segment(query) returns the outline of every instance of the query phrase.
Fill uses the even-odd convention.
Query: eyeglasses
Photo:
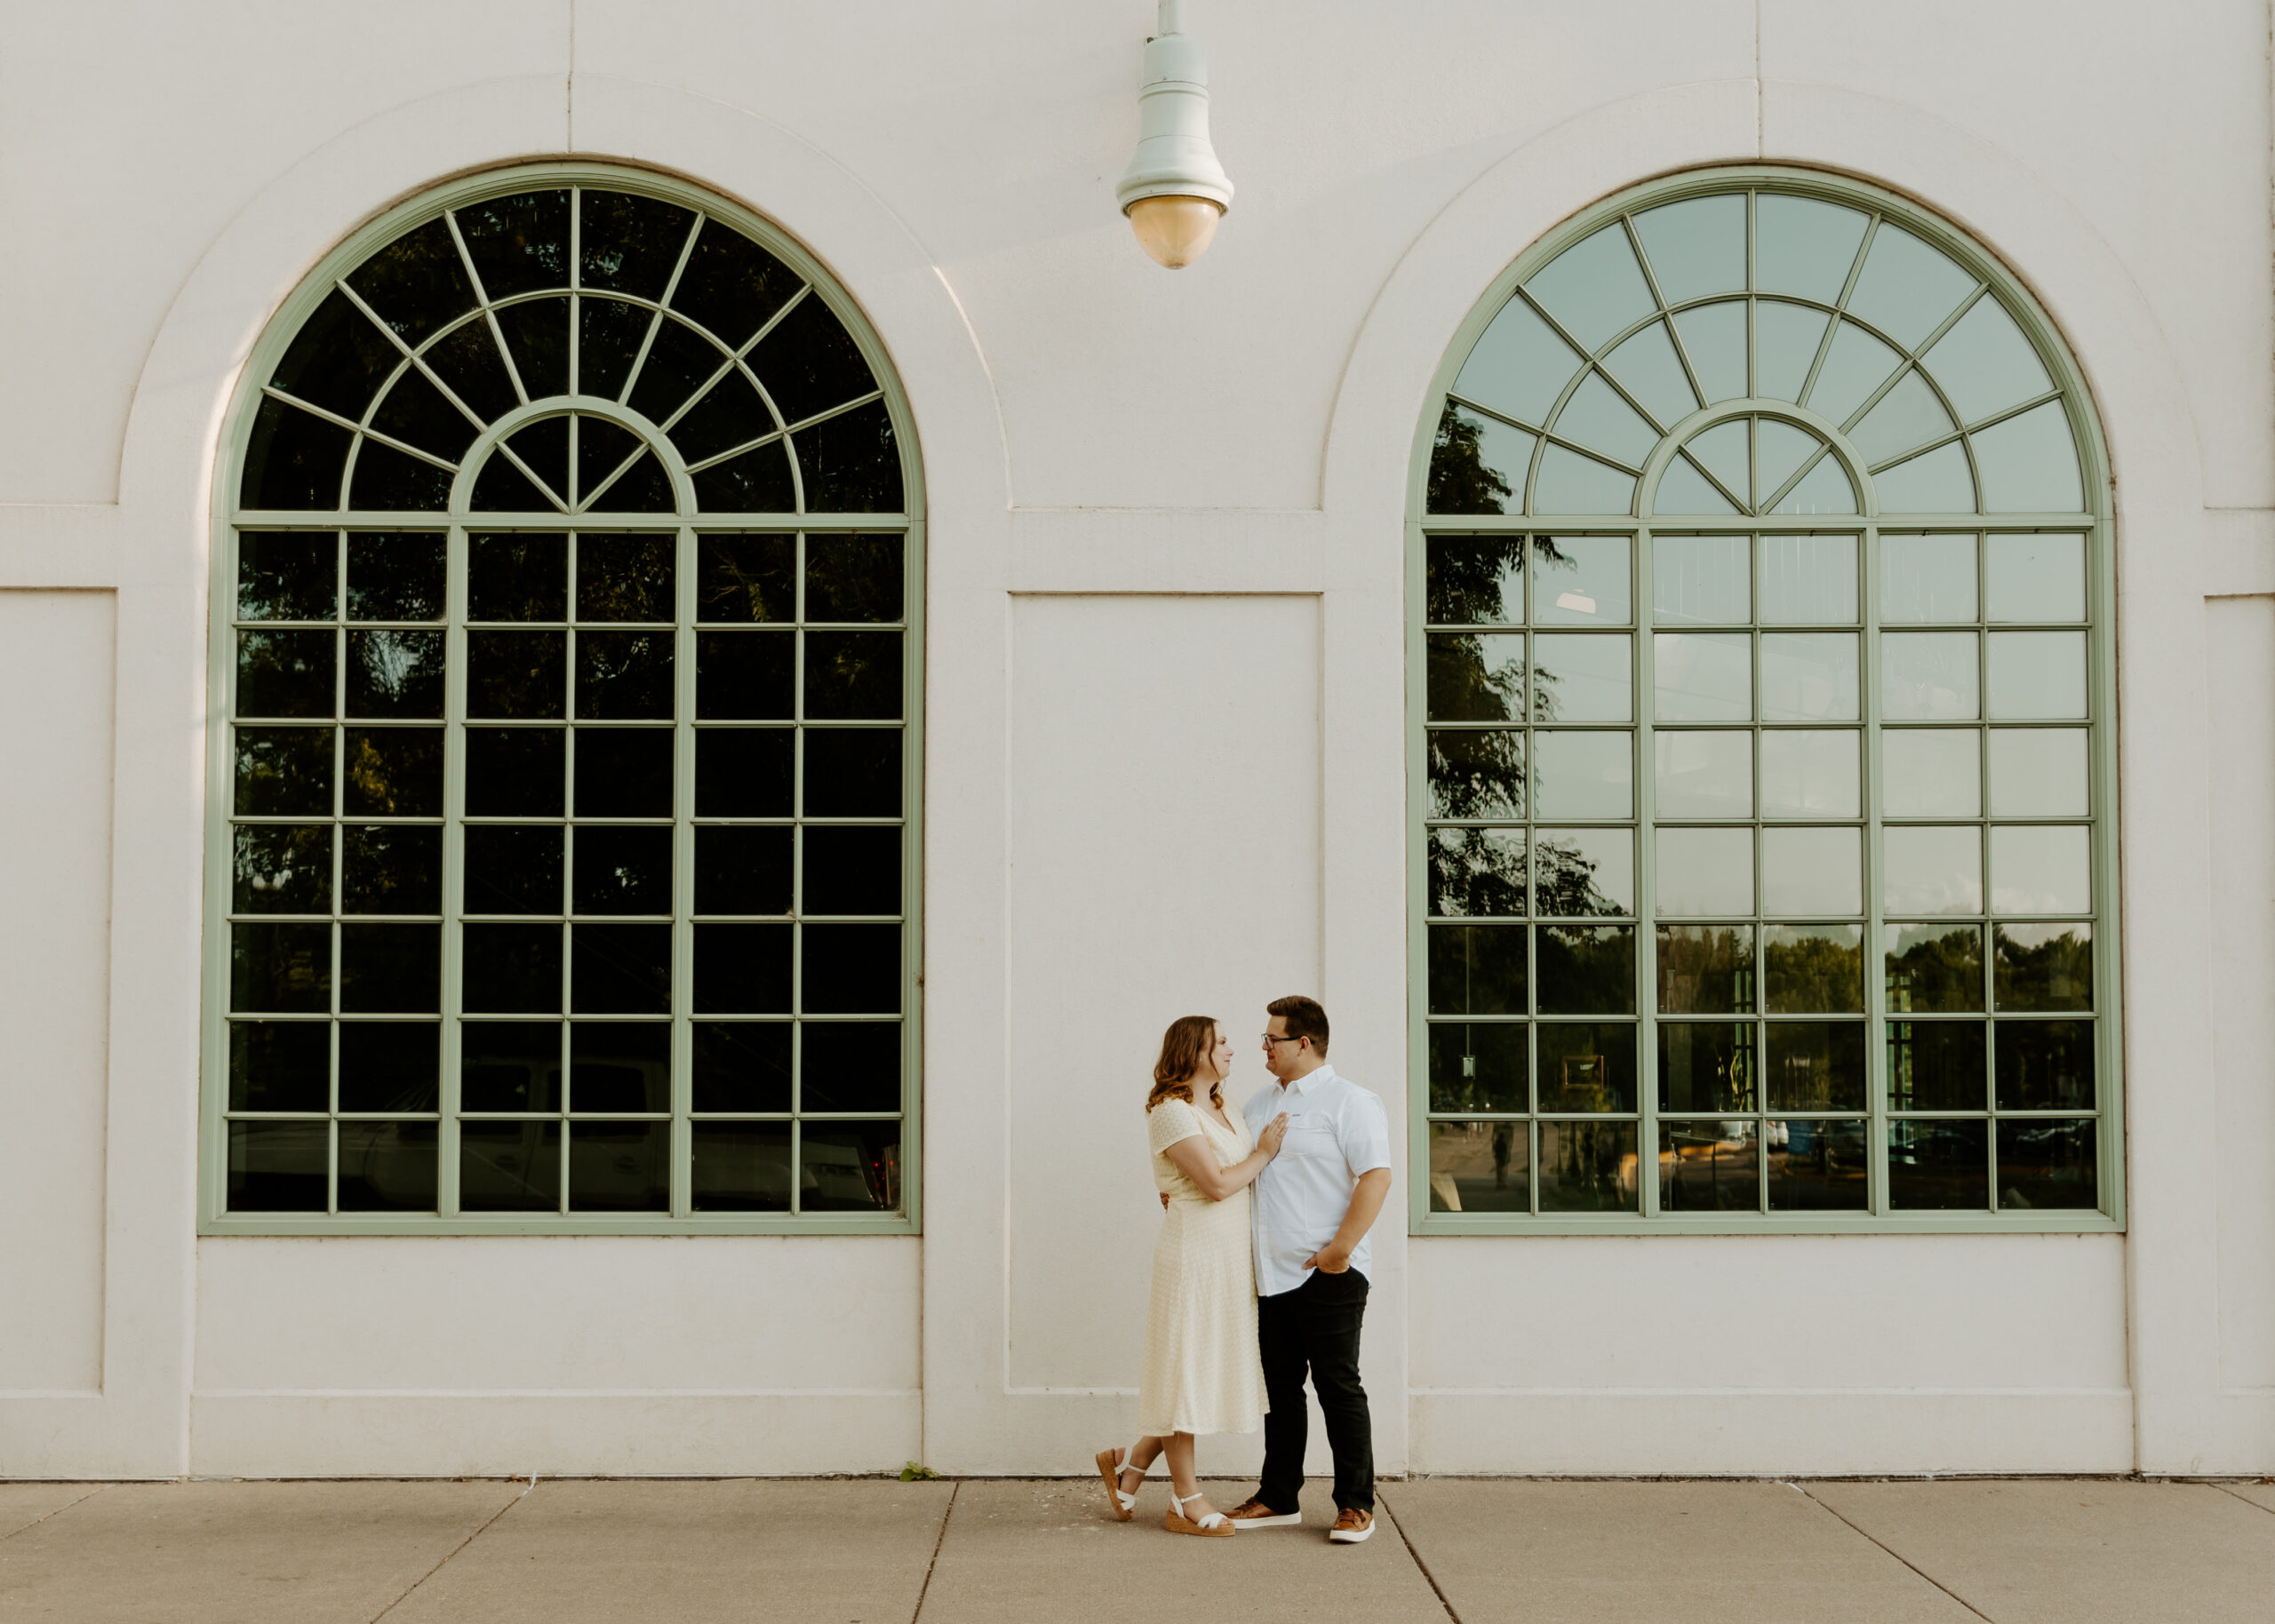
[[[1267,1048],[1279,1042],[1300,1042],[1305,1039],[1301,1035],[1276,1036],[1267,1033],[1261,1035],[1261,1040]]]

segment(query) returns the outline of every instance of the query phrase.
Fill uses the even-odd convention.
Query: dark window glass
[[[901,926],[831,924],[802,927],[802,1009],[810,1014],[899,1014]]]
[[[283,533],[243,532],[238,536],[237,618],[248,620],[331,620],[336,606],[337,544],[332,533]]]
[[[795,490],[786,442],[774,442],[723,461],[692,475],[696,496],[700,508],[708,513],[779,513],[797,511]]]
[[[672,438],[681,455],[691,463],[702,461],[773,433],[778,426],[743,370],[738,368],[728,370],[672,426]]]
[[[659,924],[579,924],[572,927],[571,1008],[582,1014],[668,1015],[670,1003],[672,926]]]
[[[455,474],[451,471],[368,438],[362,441],[355,453],[348,506],[368,512],[441,513],[446,510]]]
[[[1526,715],[1524,638],[1522,633],[1476,634],[1432,634],[1426,639],[1426,712],[1431,720],[1524,721]]]
[[[563,287],[569,285],[570,193],[564,189],[524,193],[459,207],[454,212],[459,233],[484,291],[492,301],[537,289]]]
[[[340,1008],[359,1013],[440,1013],[441,927],[436,924],[346,924],[340,927]]]
[[[1659,1124],[1660,1207],[1664,1213],[1758,1212],[1760,1205],[1760,1126],[1750,1119],[1662,1119]]]
[[[692,991],[694,1009],[698,1014],[788,1014],[791,1007],[792,925],[715,924],[693,926],[694,977]]]
[[[235,1022],[229,1026],[228,1110],[252,1111],[327,1111],[330,1108],[330,1025],[323,1022]]]
[[[1432,926],[1427,932],[1430,1012],[1440,1014],[1528,1014],[1527,931],[1518,927]]]
[[[1526,542],[1522,537],[1433,537],[1428,540],[1425,569],[1426,618],[1430,624],[1521,624],[1524,618],[1523,574]]]
[[[1754,927],[1751,926],[1661,926],[1656,930],[1657,1008],[1664,1014],[1750,1014],[1754,1012]]]
[[[579,816],[671,816],[674,733],[667,728],[579,728],[576,735],[575,805]]]
[[[553,497],[539,488],[502,448],[494,452],[476,480],[471,503],[474,511],[483,513],[540,513],[561,510]]]
[[[1633,1211],[1638,1198],[1635,1123],[1543,1122],[1539,1127],[1539,1200],[1541,1212]]]
[[[892,1112],[901,1110],[902,1028],[897,1023],[849,1022],[809,1022],[801,1031],[800,1107],[802,1111]]]
[[[330,631],[262,631],[238,633],[235,713],[241,717],[329,717],[334,713],[336,634]]]
[[[567,298],[539,299],[502,308],[496,314],[509,354],[526,392],[532,401],[569,393],[571,302]]]
[[[675,713],[673,634],[666,632],[601,632],[586,630],[577,633],[577,712],[581,720],[670,719]]]
[[[1988,1124],[1984,1121],[1935,1121],[1899,1120],[1889,1123],[1888,1178],[1890,1207],[1898,1210],[1985,1210],[1990,1206],[1988,1185]]]
[[[794,1182],[792,1130],[787,1123],[710,1122],[696,1124],[692,1130],[691,1173],[692,1205],[698,1211],[789,1211]]]
[[[1634,927],[1629,927],[1535,926],[1535,973],[1537,1010],[1543,1014],[1632,1014],[1634,1010]]]
[[[580,251],[582,287],[611,289],[652,300],[661,298],[680,259],[695,218],[690,211],[666,202],[618,192],[586,190],[581,193]]]
[[[353,630],[347,633],[348,654],[346,710],[349,716],[441,719],[444,711],[444,634],[440,631]]]
[[[812,816],[898,816],[903,815],[903,736],[898,729],[809,728],[802,730],[804,763],[802,799],[804,814]]]
[[[793,894],[793,831],[787,826],[706,826],[697,829],[694,912],[699,915],[786,915],[791,912]],[[826,912],[815,908],[809,898],[807,912]]]
[[[849,827],[808,826],[803,832],[802,912],[806,915],[898,915],[902,910],[901,862],[902,833],[898,827]]]
[[[1983,935],[1979,926],[1956,927],[1929,923],[1886,926],[1885,967],[1888,1005],[1889,1012],[1980,1012],[1984,1007]]]
[[[759,535],[755,536],[706,536],[698,538],[698,619],[706,623],[784,622],[795,617],[795,540],[790,536]]]
[[[330,1006],[331,975],[330,924],[288,924],[250,922],[231,925],[230,1009],[238,1013],[325,1013]]]
[[[1637,1109],[1637,1029],[1633,1024],[1553,1022],[1537,1024],[1538,1110],[1547,1113],[1632,1112]]]
[[[423,359],[439,382],[487,423],[515,407],[518,400],[487,321],[477,318],[462,325],[424,353]],[[494,458],[491,467],[499,466]]]
[[[465,830],[464,912],[474,914],[556,913],[563,912],[563,832],[560,827],[476,824]]]
[[[462,926],[463,1007],[470,1012],[511,1014],[559,1013],[562,1006],[562,927],[556,925],[469,924]]]
[[[569,419],[565,415],[539,419],[515,432],[506,442],[521,461],[523,473],[542,482],[547,490],[547,505],[564,497],[569,488]]]
[[[566,633],[559,631],[535,632],[471,632],[467,633],[467,712],[472,716],[520,719],[558,719],[565,714],[564,677]]]
[[[574,1113],[663,1113],[671,1110],[670,1063],[670,1025],[658,1022],[639,1023],[578,1021],[571,1023],[570,1039],[571,1081],[568,1109]]]
[[[1767,1122],[1768,1206],[1771,1211],[1864,1211],[1869,1207],[1866,1125],[1862,1121],[1801,1119]],[[1773,1057],[1777,1046],[1771,1027]]]
[[[1763,928],[1763,972],[1766,983],[1765,1008],[1771,1013],[1862,1013],[1864,1006],[1863,927],[1856,925],[1769,925]]]
[[[1521,829],[1467,828],[1439,828],[1429,832],[1427,848],[1430,912],[1441,917],[1522,917],[1529,911],[1527,879],[1527,832]]]
[[[460,1127],[460,1203],[467,1211],[557,1211],[560,1204],[561,1125],[558,1120],[467,1122]]]
[[[445,537],[427,534],[350,534],[347,539],[347,618],[357,621],[432,621],[443,619],[445,606]]]
[[[656,316],[647,308],[588,295],[579,299],[579,393],[611,400],[619,398],[632,366]]]
[[[1887,1029],[1889,1109],[1896,1111],[1983,1111],[1987,1108],[1985,1024],[1980,1021],[1914,1022],[1890,1020]]]
[[[466,1022],[461,1026],[461,1108],[467,1111],[555,1111],[561,1108],[562,1027],[555,1023]]]
[[[646,450],[644,443],[627,430],[601,418],[581,415],[579,419],[577,461],[579,498],[587,502],[612,489],[615,482],[631,471],[627,466]]]
[[[466,733],[467,780],[466,812],[472,816],[559,816],[563,811],[565,732],[556,728],[468,728]]]
[[[411,231],[376,253],[347,278],[355,290],[406,342],[415,345],[455,316],[473,308],[475,300],[456,243],[444,220],[437,219]]]
[[[682,322],[667,318],[659,324],[634,381],[628,403],[635,410],[658,424],[666,423],[714,378],[729,360],[728,355]]]
[[[697,636],[698,679],[697,716],[705,720],[788,720],[793,714],[795,633],[782,632],[699,633]]]
[[[359,420],[381,383],[403,361],[400,349],[342,293],[336,291],[328,295],[300,328],[270,379],[273,387],[350,420]]]
[[[1998,1107],[2001,1110],[2091,1110],[2095,1103],[2093,1023],[2078,1021],[2000,1021],[1995,1028]]]
[[[897,442],[885,404],[881,400],[826,418],[791,437],[803,485],[803,511],[815,513],[877,513],[902,512],[906,501]]]
[[[1521,490],[1529,464],[1507,454],[1514,446],[1530,446],[1530,436],[1513,433],[1497,424],[1491,425],[1497,451],[1489,453],[1482,443],[1489,426],[1485,419],[1448,403],[1441,415],[1428,469],[1425,506],[1428,513],[1451,514],[1496,514],[1505,512],[1505,502],[1522,506]]]
[[[329,728],[240,728],[235,730],[235,783],[233,809],[239,816],[328,816],[332,809],[334,732]]]
[[[1768,1109],[1795,1111],[1862,1110],[1865,1108],[1864,1027],[1861,1023],[1770,1023],[1766,1030],[1768,1052],[1765,1077]]]
[[[671,1124],[665,1122],[579,1121],[570,1126],[570,1206],[578,1211],[667,1212],[669,1208]]]
[[[587,825],[579,827],[575,833],[573,912],[581,914],[669,914],[672,911],[672,853],[674,831],[668,827]]]
[[[432,1122],[345,1122],[339,1126],[339,1210],[433,1212],[436,1209],[438,1192],[438,1126]]]
[[[331,510],[339,507],[341,478],[351,438],[350,432],[301,409],[268,398],[259,408],[248,444],[239,498],[243,507],[259,510]]]
[[[437,728],[350,728],[346,730],[343,811],[350,816],[439,816],[443,811],[443,729]]]
[[[233,1121],[228,1124],[228,1206],[234,1212],[324,1212],[328,1206],[330,1122],[318,1119],[311,1121]]]
[[[2092,1209],[2098,1206],[2095,1122],[2090,1119],[2007,1119],[1997,1124],[1999,1206],[2001,1210],[2052,1209]]]
[[[567,587],[567,537],[558,534],[476,535],[470,538],[468,577],[468,618],[475,622],[548,622],[566,619]]]
[[[603,513],[668,513],[675,511],[679,503],[669,478],[654,455],[644,455],[592,498],[589,506],[594,511]]]
[[[441,1026],[428,1023],[395,1022],[343,1022],[340,1028],[339,1109],[344,1112],[431,1113],[438,1109]]]
[[[793,761],[794,734],[789,728],[705,728],[696,734],[696,815],[699,816],[787,816],[793,811]],[[810,764],[813,736],[809,734]]]
[[[1751,1111],[1755,1109],[1756,1027],[1752,1023],[1660,1022],[1656,1024],[1659,1110],[1670,1113]]]
[[[1525,743],[1521,731],[1497,729],[1431,729],[1427,735],[1427,815],[1433,818],[1515,818],[1524,816],[1526,804]]]
[[[407,369],[391,386],[371,421],[373,430],[456,464],[471,443],[479,428],[422,370]],[[366,476],[363,460],[374,448],[369,442],[359,455],[356,484],[360,492]],[[435,470],[441,476],[445,498],[453,475],[446,470]],[[355,506],[365,506],[359,495]]]
[[[792,1108],[790,1079],[793,1028],[786,1022],[696,1022],[693,1026],[693,1075],[692,1110],[697,1112],[788,1112]]]
[[[673,293],[672,307],[737,349],[803,284],[800,278],[764,249],[717,219],[706,219]]]
[[[904,616],[903,543],[898,537],[815,536],[808,537],[804,617],[809,622],[898,622]]]
[[[866,363],[847,330],[817,293],[810,292],[752,349],[750,363],[788,423],[795,424],[873,392],[876,386]]]
[[[1521,1023],[1434,1023],[1429,1027],[1430,1109],[1434,1113],[1521,1113],[1529,1110],[1530,1064],[1528,1028]]]
[[[1434,1122],[1429,1125],[1431,1209],[1441,1212],[1529,1212],[1530,1208],[1530,1130],[1528,1123],[1502,1120],[1492,1122]]]
[[[802,1211],[897,1211],[900,1205],[899,1122],[802,1125],[800,1133],[800,1205]]]
[[[2000,925],[1995,931],[1997,1007],[2000,1011],[2045,1010],[2055,1011],[2088,1010],[2093,1007],[2091,926],[2083,922],[2045,926]]]
[[[668,535],[589,535],[579,537],[577,552],[577,615],[580,620],[670,623],[676,615],[674,587],[676,538]]]
[[[330,825],[238,824],[234,831],[232,912],[236,913],[306,914],[331,912],[331,831]]]
[[[432,914],[441,912],[442,829],[437,826],[385,825],[346,828],[343,838],[340,912],[352,914]]]

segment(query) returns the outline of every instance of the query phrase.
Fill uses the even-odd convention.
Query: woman
[[[1130,1450],[1105,1449],[1095,1457],[1118,1520],[1130,1521],[1147,1465],[1166,1450],[1176,1502],[1163,1523],[1171,1532],[1230,1537],[1235,1525],[1201,1496],[1194,1474],[1194,1437],[1205,1433],[1255,1431],[1266,1407],[1258,1352],[1249,1186],[1279,1151],[1288,1124],[1283,1112],[1252,1142],[1243,1116],[1225,1107],[1222,1087],[1233,1063],[1233,1043],[1210,1017],[1185,1016],[1173,1023],[1165,1035],[1146,1105],[1154,1175],[1166,1210],[1153,1259],[1139,1402],[1141,1435]]]

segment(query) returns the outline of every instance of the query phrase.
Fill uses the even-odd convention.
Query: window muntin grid
[[[699,198],[648,196],[618,176],[554,169],[350,245],[299,299],[317,315],[263,344],[281,377],[339,403],[341,360],[371,339],[307,333],[407,243],[447,241],[479,306],[443,321],[393,306],[395,360],[333,464],[313,460],[276,413],[337,426],[272,382],[251,413],[241,500],[227,529],[215,685],[230,707],[217,839],[208,1217],[216,1226],[295,1230],[911,1227],[914,1171],[901,1148],[915,1105],[916,549],[881,363],[795,247]],[[485,343],[513,386],[454,464],[382,434],[389,391],[437,382],[426,354],[455,332]],[[609,396],[589,394],[588,299],[641,313],[642,345]],[[655,299],[592,291],[641,249],[607,235],[628,217],[664,227],[672,264]],[[484,298],[479,220],[515,227],[516,253],[569,290]],[[674,323],[714,344],[666,386],[641,382]],[[526,397],[545,362],[511,305],[559,317],[553,396]],[[551,804],[500,803],[507,782],[530,792],[531,753],[551,761]],[[411,879],[369,900],[375,836]],[[411,457],[435,476],[375,485],[378,452]],[[758,451],[780,464],[772,485],[740,474]],[[291,984],[283,993],[252,991],[252,962]],[[696,318],[750,333],[728,352]],[[534,589],[525,556],[548,556],[553,585]],[[530,221],[558,196],[551,240]],[[714,243],[707,283],[689,278]]]
[[[2084,410],[2076,379],[2049,340],[2031,339],[2040,390],[2015,386],[2015,357],[1971,361],[1945,339],[1993,327],[1977,306],[2042,334],[2024,296],[1969,248],[1873,194],[1778,179],[1725,188],[1716,204],[1742,220],[1734,278],[1651,260],[1637,219],[1670,208],[1664,188],[1594,215],[1525,262],[1452,356],[1428,463],[1415,566],[1416,980],[1417,1228],[2089,1226],[2116,1214],[2114,966],[2090,952],[2114,905],[2107,773],[2106,537],[2086,502],[2070,430],[2026,479],[1995,438],[1978,458],[1973,436],[2048,405]],[[1576,1149],[1535,1055],[1527,1078],[1512,1056],[1553,1023],[1510,965],[1539,975],[1540,902],[1512,887],[1446,902],[1449,852],[1515,864],[1540,825],[1574,817],[1538,805],[1577,738],[1633,777],[1632,807],[1605,781],[1594,816],[1629,818],[1638,875],[1632,1000],[1642,1012],[1634,1100],[1593,1109],[1588,1198],[1572,1197]],[[1716,396],[1674,338],[1648,443],[1629,443],[1618,499],[1493,522],[1538,480],[1589,380],[1647,409],[1604,362],[1650,323],[1728,297],[1741,290],[1740,384]],[[1788,187],[1861,220],[1840,277],[1818,299],[1817,354],[1775,398],[1748,394],[1771,370],[1759,229],[1766,198]],[[1960,404],[1936,442],[1860,453],[1855,435],[1907,378]],[[1846,311],[1893,348],[1887,376],[1850,392],[1835,420],[1810,409]],[[1875,241],[1899,225],[1905,252],[1944,243],[1909,316],[1891,312],[1901,284],[1882,279],[1877,315],[1856,306]],[[1888,475],[1937,450],[1976,460],[1935,512]],[[1684,599],[1684,571],[1719,550],[1743,557],[1738,608]],[[1608,245],[1628,256],[1651,304],[1588,320]],[[1785,847],[1846,841],[1842,896],[1786,896],[1809,870]],[[1498,548],[1500,584],[1470,582],[1476,602],[1457,610],[1442,578],[1452,551]],[[1521,366],[1523,345],[1494,337],[1513,312],[1556,339],[1552,364]],[[1570,658],[1633,637],[1624,690]],[[1534,414],[1486,411],[1480,375],[1532,390]],[[1500,952],[1482,1006],[1461,935],[1514,944]],[[1623,566],[1616,584],[1567,582],[1584,547]],[[1594,710],[1477,709],[1544,689]],[[1553,299],[1554,269],[1592,242],[1597,263]],[[1841,562],[1832,594],[1809,583],[1810,552]],[[1813,713],[1802,681],[1847,697]],[[1551,640],[1595,624],[1604,647]],[[1473,899],[1501,911],[1490,926],[1468,922]],[[1971,844],[1975,890],[1951,877]],[[1468,801],[1453,807],[1437,782],[1452,774]],[[2023,522],[1959,515],[2017,506]],[[1451,965],[1473,983],[1449,1004]],[[1656,1142],[1656,1179],[1634,1149]]]

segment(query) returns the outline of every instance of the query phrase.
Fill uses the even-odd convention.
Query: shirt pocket
[[[1340,1158],[1340,1148],[1333,1119],[1325,1116],[1301,1115],[1291,1118],[1282,1152],[1306,1161],[1323,1161]]]

